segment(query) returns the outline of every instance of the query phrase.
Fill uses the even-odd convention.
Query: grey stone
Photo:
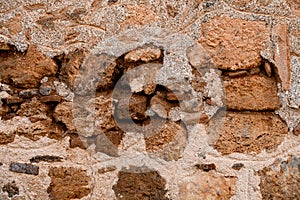
[[[33,89],[26,89],[28,90],[23,90],[19,92],[19,96],[23,98],[30,98],[37,94],[37,90]]]
[[[30,164],[22,163],[11,163],[9,169],[10,171],[15,172],[29,174],[34,175],[38,175],[39,173],[39,168],[40,167],[36,166]]]

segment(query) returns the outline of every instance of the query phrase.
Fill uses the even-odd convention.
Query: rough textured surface
[[[148,62],[150,61],[159,59],[161,56],[161,50],[154,46],[147,46],[145,47],[136,49],[126,54],[124,58],[125,62],[135,62],[139,61]]]
[[[217,173],[211,172],[206,173],[204,172],[196,172],[194,175],[188,178],[183,179],[181,184],[180,185],[180,199],[230,199],[235,193],[235,188],[236,178],[232,177],[224,177]]]
[[[54,111],[53,116],[56,121],[64,123],[69,130],[71,131],[75,131],[76,129],[76,128],[73,121],[72,110],[72,105],[74,105],[70,102],[64,102],[56,106]]]
[[[189,199],[300,199],[298,191],[299,158],[300,88],[299,80],[300,68],[300,43],[299,0],[183,0],[142,0],[73,0],[65,1],[27,0],[7,1],[1,0],[0,5],[0,200],[57,199],[106,199],[170,199],[174,200]]]
[[[253,21],[249,21],[238,19],[231,18],[223,16],[224,17],[216,17],[208,22],[201,25],[202,37],[198,40],[208,52],[211,57],[218,68],[223,69],[235,70],[240,69],[248,69],[256,67],[260,65],[261,63],[260,51],[264,49],[265,47],[266,40],[270,34],[267,27],[265,22]]]
[[[290,88],[291,71],[290,64],[290,51],[289,46],[288,29],[287,25],[277,24],[273,29],[273,39],[277,45],[275,46],[274,53],[274,62],[278,76],[279,76],[282,86],[283,90],[289,90]]]
[[[39,173],[39,168],[40,167],[29,164],[23,163],[11,163],[9,168],[10,170],[11,171],[21,173],[29,174],[34,175],[38,175]]]
[[[224,85],[226,93],[226,103],[227,109],[240,110],[251,110],[255,111],[264,110],[277,110],[280,106],[280,101],[278,95],[277,96],[276,82],[274,78],[269,78],[265,76],[258,75],[249,76],[245,77],[229,79],[224,81]]]
[[[2,187],[2,191],[8,193],[8,197],[12,197],[19,194],[19,189],[14,181],[12,183],[8,183],[6,184]]]
[[[74,168],[69,168],[61,167],[59,168],[51,168],[49,171],[49,175],[51,178],[51,182],[49,188],[48,187],[47,191],[49,194],[49,198],[52,200],[65,200],[69,199],[80,198],[79,199],[85,196],[91,192],[91,190],[88,186],[90,179],[83,170]]]
[[[11,84],[18,87],[26,88],[30,88],[37,87],[41,79],[45,76],[54,75],[59,67],[56,64],[53,60],[46,57],[39,51],[37,47],[32,45],[28,49],[24,56],[22,53],[14,52],[15,51],[8,52],[6,56],[1,56],[0,59],[1,64],[0,73],[0,81],[4,83]]]
[[[165,186],[166,181],[163,179],[157,171],[143,172],[132,172],[120,171],[118,175],[118,180],[117,184],[113,186],[115,192],[118,199],[130,199],[134,200],[147,199],[156,199],[167,200]]]
[[[299,190],[300,184],[300,158],[295,156],[290,156],[286,161],[279,159],[274,162],[271,166],[267,167],[257,173],[261,176],[260,185],[263,199],[269,200],[270,199],[285,199],[290,200],[298,198],[300,194]],[[271,193],[268,191],[272,191]]]
[[[211,131],[221,131],[218,140],[214,146],[215,148],[223,154],[229,154],[233,152],[245,152],[249,153],[252,152],[259,153],[264,150],[270,151],[278,146],[283,140],[288,131],[286,124],[276,115],[272,113],[242,112],[243,113],[233,112],[227,112],[225,119],[224,126],[221,130],[217,128]]]

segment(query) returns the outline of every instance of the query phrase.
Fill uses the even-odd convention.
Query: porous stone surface
[[[276,69],[277,75],[279,76],[283,90],[289,90],[290,88],[291,71],[290,66],[290,51],[289,47],[288,30],[288,26],[285,24],[276,24],[273,28],[273,41],[275,41],[274,58],[274,62]]]
[[[300,149],[299,70],[300,42],[299,2],[294,0],[197,0],[193,1],[157,0],[75,0],[64,1],[28,0],[4,1],[0,2],[0,200],[55,199],[63,200],[72,199],[170,199],[174,200],[189,199],[299,199],[299,165]]]
[[[251,110],[255,111],[266,110],[275,110],[280,108],[280,102],[279,97],[277,93],[276,82],[274,78],[269,78],[265,76],[261,75],[252,75],[254,76],[241,77],[224,80],[224,85],[226,93],[226,105],[227,109],[240,110]]]
[[[217,173],[213,172],[196,172],[195,174],[190,177],[186,178],[185,178],[181,181],[180,188],[180,199],[230,199],[235,193],[235,188],[236,178],[234,177],[225,177]]]
[[[118,174],[119,179],[117,183],[113,186],[113,190],[114,190],[118,199],[131,199],[135,200],[142,199],[158,199],[167,200],[165,186],[166,182],[160,175],[157,171],[141,172],[120,171]]]
[[[21,173],[36,175],[38,175],[39,171],[39,167],[38,166],[30,165],[32,164],[20,163],[11,163],[9,168],[10,170],[11,171]]]
[[[248,21],[240,19],[236,19],[224,16],[222,17],[216,17],[209,21],[201,25],[201,29],[202,37],[199,38],[199,42],[206,48],[209,54],[212,58],[216,66],[221,69],[231,70],[244,69],[248,69],[253,68],[259,66],[262,60],[260,56],[260,51],[264,50],[266,41],[270,33],[267,26],[265,22],[261,21]]]
[[[19,194],[19,189],[14,181],[13,182],[5,184],[2,188],[2,191],[7,193],[8,195],[8,197],[12,197]]]
[[[257,173],[261,176],[260,185],[263,199],[297,199],[299,196],[299,192],[298,188],[300,187],[299,178],[300,180],[300,170],[299,166],[300,162],[300,158],[296,156],[292,155],[293,156],[289,156],[287,160],[278,159],[271,165],[265,168]],[[268,192],[272,189],[272,193]]]
[[[2,66],[0,70],[0,81],[4,83],[8,83],[18,87],[29,88],[37,87],[41,79],[45,76],[49,76],[55,74],[58,68],[56,64],[52,59],[48,58],[39,51],[36,46],[31,45],[28,49],[24,56],[22,53],[15,52],[17,53],[12,52],[5,56],[1,56],[1,64]]]
[[[223,154],[228,154],[234,152],[260,153],[261,151],[265,150],[269,151],[276,148],[283,140],[285,136],[288,132],[288,128],[286,124],[276,115],[272,113],[266,112],[261,113],[253,112],[227,112],[224,123],[222,129],[217,129],[220,127],[216,126],[216,129],[212,129],[211,131],[221,131],[218,140],[214,146],[215,148]]]
[[[51,180],[50,186],[48,187],[47,191],[49,194],[49,198],[54,200],[59,199],[63,200],[68,199],[75,199],[75,198],[79,199],[85,196],[91,192],[91,188],[89,187],[88,186],[90,179],[83,170],[74,168],[70,168],[60,167],[59,168],[53,167],[55,168],[50,168],[49,173]]]

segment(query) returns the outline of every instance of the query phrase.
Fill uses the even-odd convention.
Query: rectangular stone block
[[[36,166],[30,164],[22,163],[11,163],[10,166],[9,170],[13,172],[24,173],[26,174],[37,175],[39,174],[39,168],[40,167]]]
[[[227,109],[236,110],[249,110],[253,111],[272,110],[277,110],[280,106],[280,102],[279,98],[277,94],[277,87],[276,82],[274,78],[270,78],[262,75],[255,75],[251,76],[241,77],[225,80],[224,82],[224,86],[226,94],[226,105]]]
[[[241,153],[259,153],[265,150],[269,152],[277,148],[281,143],[288,132],[288,128],[286,124],[281,120],[279,116],[271,112],[227,112],[223,122],[220,118],[214,117],[212,121],[210,121],[211,125],[211,129],[209,131],[211,138],[214,137],[210,142],[212,146],[224,155],[234,153],[234,152]]]

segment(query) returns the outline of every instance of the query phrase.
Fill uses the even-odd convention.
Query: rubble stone
[[[269,200],[274,199],[285,199],[290,200],[299,198],[300,194],[299,188],[300,186],[300,172],[299,168],[300,164],[300,158],[295,156],[290,156],[286,162],[281,159],[277,159],[271,166],[267,167],[257,173],[260,175],[260,186],[263,199]]]
[[[59,104],[55,107],[55,109],[53,115],[54,119],[58,122],[63,122],[70,131],[75,131],[76,129],[75,125],[74,124],[72,112],[73,104],[72,102],[63,102]]]
[[[11,84],[11,83],[18,87],[23,88],[34,88],[39,86],[40,81],[44,76],[48,76],[55,75],[56,71],[57,71],[58,67],[54,61],[49,58],[45,56],[39,51],[37,47],[30,45],[25,55],[19,53],[13,54],[5,58],[0,58],[2,65],[0,69],[0,81],[4,83]]]

